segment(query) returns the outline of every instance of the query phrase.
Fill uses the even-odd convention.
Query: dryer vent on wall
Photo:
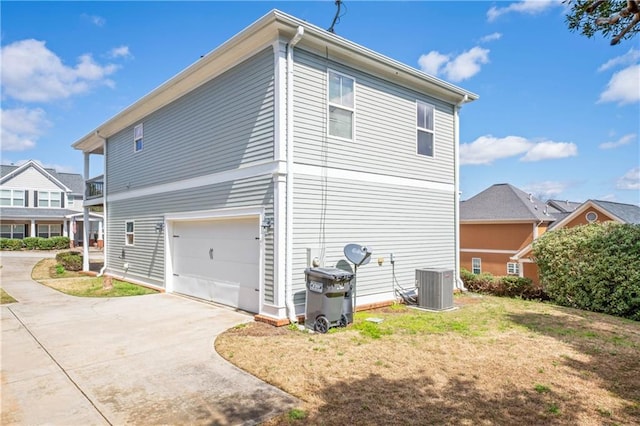
[[[416,269],[416,286],[418,289],[418,305],[422,308],[432,310],[445,310],[454,308],[453,301],[454,277],[453,270],[447,269]]]

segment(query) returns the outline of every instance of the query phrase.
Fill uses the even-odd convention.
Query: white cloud
[[[520,13],[532,15],[539,14],[553,7],[562,5],[561,0],[525,0],[520,2],[512,3],[508,6],[504,7],[500,7],[492,6],[487,13],[487,18],[490,23],[500,16],[510,13]]]
[[[114,64],[100,65],[95,62],[90,54],[80,56],[75,67],[66,66],[59,57],[45,46],[45,42],[32,39],[25,39],[2,47],[1,52],[2,87],[6,95],[15,99],[26,102],[47,102],[68,97],[75,94],[85,93],[93,87],[99,85],[113,86],[113,82],[106,77],[115,72],[119,67]]]
[[[577,155],[577,146],[572,143],[548,141],[536,142],[517,136],[509,136],[502,138],[497,138],[490,135],[480,137],[471,143],[461,144],[460,149],[460,163],[463,165],[489,165],[497,160],[522,155],[520,161],[530,162],[569,157]]]
[[[606,102],[616,102],[621,105],[632,103],[640,101],[640,64],[635,64],[615,73],[607,85],[607,88],[600,94],[599,103]]]
[[[636,138],[636,133],[631,133],[633,134],[628,134],[615,141],[606,142],[599,145],[600,150],[601,149],[611,149],[619,147],[628,144]]]
[[[45,111],[39,108],[34,109],[20,108],[15,109],[1,109],[0,112],[2,151],[24,151],[35,147],[37,139],[41,136],[44,131],[50,124],[46,117]]]
[[[630,170],[624,175],[618,179],[616,186],[617,189],[631,190],[640,190],[640,166]]]
[[[449,80],[456,82],[468,79],[478,73],[481,69],[481,65],[490,62],[488,57],[490,50],[476,46],[466,51],[452,59],[452,55],[443,54],[436,51],[432,51],[427,54],[420,57],[418,61],[422,71],[436,75],[442,75]]]
[[[626,54],[616,57],[608,61],[602,65],[598,68],[598,72],[605,71],[615,67],[621,66],[625,66],[633,64],[640,60],[640,50],[635,49],[631,48]]]
[[[96,15],[82,14],[82,18],[87,20],[93,24],[99,27],[103,27],[106,23],[106,19],[102,17]]]
[[[556,159],[576,156],[578,152],[577,146],[573,143],[546,141],[542,141],[534,144],[524,157],[521,158],[520,161],[529,162],[533,162],[551,159]]]
[[[548,200],[556,197],[564,192],[571,184],[566,182],[552,181],[543,181],[539,182],[535,182],[527,185],[523,187],[523,190],[536,196],[536,198],[544,199]]]
[[[129,47],[124,45],[122,46],[116,47],[112,49],[108,52],[108,56],[111,58],[116,58],[121,57],[128,58],[132,58],[133,56],[130,52]]]
[[[480,39],[480,43],[484,43],[493,41],[501,39],[502,35],[502,34],[498,32],[494,32],[494,33],[486,35]]]

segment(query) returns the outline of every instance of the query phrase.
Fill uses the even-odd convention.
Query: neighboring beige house
[[[476,274],[488,272],[494,275],[515,275],[529,278],[538,283],[538,268],[531,256],[532,243],[545,232],[564,227],[571,227],[587,223],[613,221],[621,223],[640,223],[640,206],[597,200],[589,200],[583,203],[554,200],[542,201],[523,191],[509,184],[495,184],[468,200],[460,202],[460,266]]]
[[[21,165],[0,165],[0,238],[21,239],[28,237],[39,237],[48,238],[58,236],[68,236],[74,245],[81,245],[83,241],[83,199],[84,181],[80,174],[58,172],[51,168],[44,168],[35,161],[31,160]],[[90,239],[92,244],[102,245],[102,215],[90,213]]]

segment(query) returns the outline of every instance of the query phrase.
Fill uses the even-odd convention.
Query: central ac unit
[[[453,300],[454,276],[453,270],[448,269],[416,269],[416,286],[418,289],[418,303],[419,307],[431,310],[445,310],[454,308]]]

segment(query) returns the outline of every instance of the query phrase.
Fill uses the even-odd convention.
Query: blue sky
[[[603,38],[588,39],[568,31],[564,22],[566,10],[562,2],[537,0],[521,2],[374,2],[346,1],[336,34],[481,95],[479,100],[461,108],[461,198],[469,198],[492,184],[507,182],[541,197],[583,201],[590,198],[640,204],[640,37],[613,47]],[[334,0],[315,2],[1,2],[2,87],[2,164],[9,164],[34,159],[62,171],[83,172],[82,154],[69,145],[197,60],[275,7],[323,28],[329,27],[335,11]]]

